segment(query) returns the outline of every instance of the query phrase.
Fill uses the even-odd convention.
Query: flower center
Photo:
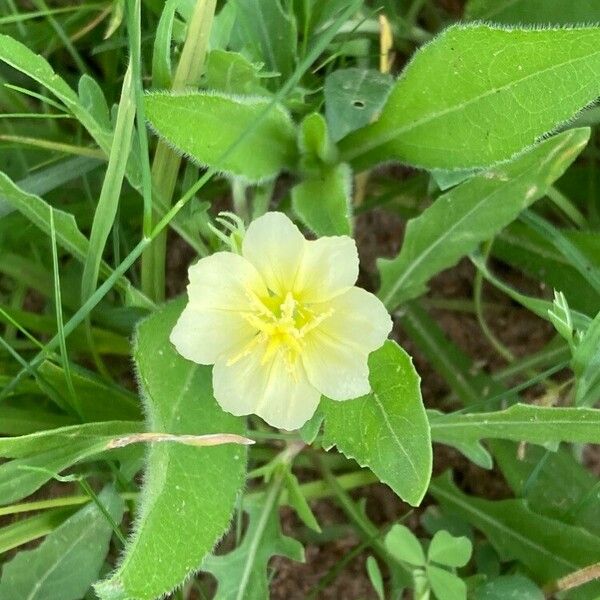
[[[333,309],[318,314],[308,306],[298,302],[290,291],[284,297],[273,295],[261,298],[252,292],[247,292],[251,305],[251,311],[243,313],[243,317],[256,329],[256,335],[242,350],[239,354],[229,360],[228,365],[233,364],[251,352],[257,344],[266,343],[266,348],[260,364],[268,363],[279,351],[284,351],[284,358],[289,370],[294,370],[294,364],[297,357],[302,351],[305,343],[304,336],[319,325],[333,313]]]

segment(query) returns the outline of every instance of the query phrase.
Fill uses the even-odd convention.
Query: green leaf
[[[434,439],[432,431],[432,441],[444,444],[455,448],[473,463],[484,469],[493,469],[493,459],[488,450],[477,440],[464,440],[457,436],[447,436],[440,439]],[[441,416],[444,414],[437,411],[428,411],[428,416],[431,424],[437,415]]]
[[[134,394],[122,388],[108,383],[93,373],[75,365],[71,365],[71,378],[77,395],[78,407],[86,421],[109,421],[116,420],[137,421],[142,419],[141,411],[138,399]],[[59,391],[65,390],[66,386],[64,369],[47,360],[36,369],[41,378]]]
[[[109,132],[112,130],[112,126],[110,112],[107,102],[101,87],[96,80],[85,73],[79,80],[78,89],[79,99],[81,104],[92,116],[100,126]]]
[[[320,404],[325,415],[323,446],[329,448],[335,445],[346,456],[354,459],[362,466],[367,466],[379,477],[380,481],[387,484],[404,500],[414,506],[420,503],[426,491],[431,474],[432,458],[429,427],[420,392],[420,379],[408,354],[394,342],[388,340],[383,347],[371,354],[369,358],[370,381],[372,390],[368,395],[353,400],[338,402],[323,398]]]
[[[558,228],[553,224],[535,212],[530,210],[526,210],[521,214],[520,219],[533,229],[549,240],[556,250],[560,252],[569,263],[585,278],[586,278],[597,294],[600,294],[600,265],[595,257],[590,261],[584,253],[563,234],[563,230]]]
[[[491,273],[480,254],[472,254],[470,259],[486,280],[508,296],[541,318],[550,322],[554,322],[551,313],[554,309],[554,304],[547,300],[527,296],[518,292],[500,280]],[[575,327],[583,330],[587,329],[591,321],[587,315],[575,311],[571,311],[571,316]]]
[[[294,211],[306,226],[319,236],[350,235],[351,231],[351,205],[352,173],[347,164],[340,164],[335,167],[324,169],[318,174],[311,175],[291,190],[292,204]]]
[[[468,496],[459,491],[451,481],[448,474],[433,480],[429,490],[445,509],[454,511],[484,533],[487,538],[499,553],[503,560],[519,559],[541,583],[546,583],[600,560],[600,539],[582,528],[568,525],[533,512],[523,500],[512,500],[490,501]],[[596,582],[585,587],[600,593],[600,583]]]
[[[138,432],[141,424],[135,422],[113,421],[104,423],[91,423],[69,426],[12,438],[0,438],[0,457],[14,459],[0,464],[0,505],[10,504],[34,492],[50,479],[54,473],[59,473],[70,466],[108,449],[111,441],[117,437]]]
[[[507,575],[498,577],[479,587],[473,592],[473,600],[504,600],[511,598],[522,600],[544,600],[545,597],[543,591],[529,579],[521,575]]]
[[[600,311],[588,328],[576,349],[573,356],[572,366],[577,378],[575,401],[578,406],[594,406],[600,399]]]
[[[393,84],[393,78],[389,75],[381,73],[375,70],[355,68],[337,69],[326,77],[324,89],[325,111],[332,137],[336,142],[349,133],[370,123],[383,106]]]
[[[57,164],[53,164],[44,168],[38,169],[32,174],[16,182],[16,186],[26,192],[31,194],[42,195],[78,178],[88,173],[96,168],[101,162],[100,160],[87,157],[76,157],[61,161]],[[0,195],[0,218],[15,210],[13,206]]]
[[[321,529],[305,497],[302,493],[297,477],[290,471],[285,471],[285,485],[287,492],[287,502],[294,510],[303,523],[308,527],[316,532],[321,533]]]
[[[597,478],[575,459],[571,451],[561,448],[555,453],[536,446],[527,446],[524,455],[519,457],[517,443],[500,440],[491,440],[488,444],[499,467],[515,495],[527,499],[537,512],[585,528],[600,537],[600,523],[597,517]],[[502,394],[508,399],[519,398],[489,376],[474,367],[470,359],[454,344],[448,341],[437,324],[417,304],[409,304],[406,308],[402,325],[432,366],[443,376],[452,390],[465,405],[478,406],[495,396]]]
[[[279,106],[273,106],[265,117],[254,127],[253,123],[263,116],[271,103],[270,99],[233,97],[215,93],[191,93],[176,95],[165,93],[153,93],[145,97],[146,115],[154,130],[181,152],[186,154],[203,166],[214,167],[232,175],[241,177],[251,182],[257,182],[275,177],[281,170],[294,168],[297,156],[295,127],[286,111]]]
[[[428,565],[426,569],[427,577],[437,600],[466,600],[467,596],[467,591],[466,584],[456,575],[448,571],[433,565]]]
[[[369,579],[377,595],[379,600],[385,600],[385,593],[383,581],[383,577],[379,566],[376,559],[372,556],[369,556],[366,561],[366,568]]]
[[[160,16],[159,22],[156,28],[154,39],[152,57],[152,86],[159,89],[169,89],[172,87],[171,66],[171,51],[173,24],[175,19],[175,11],[182,0],[166,0]]]
[[[96,504],[91,502],[68,519],[46,537],[42,544],[33,550],[23,551],[18,554],[9,562],[4,565],[0,582],[0,597],[28,600],[79,600],[97,578],[109,548],[109,543],[112,536],[112,525]],[[115,522],[120,523],[123,512],[123,502],[113,488],[106,488],[98,497],[103,506]]]
[[[255,61],[264,63],[269,71],[279,74],[278,82],[286,81],[295,68],[298,33],[295,19],[288,2],[277,0],[266,2],[262,0],[236,0],[235,5],[237,17],[231,36],[236,40],[235,49],[244,49]]]
[[[299,129],[299,140],[298,144],[302,155],[302,166],[306,171],[317,170],[324,165],[328,165],[332,166],[337,163],[338,153],[334,143],[331,139],[326,121],[320,113],[310,113],[302,122]]]
[[[507,482],[517,497],[522,497],[540,513],[572,525],[579,525],[600,538],[600,523],[598,519],[598,478],[585,467],[576,461],[571,450],[562,448],[555,452],[549,451],[541,447],[528,446],[523,457],[517,457],[515,444],[504,441],[493,441],[492,446],[495,460]]]
[[[269,597],[269,583],[267,571],[268,563],[272,556],[283,556],[296,561],[304,561],[304,550],[300,542],[281,533],[276,505],[276,497],[279,491],[277,487],[272,487],[273,496],[248,498],[244,499],[243,509],[248,515],[248,527],[241,544],[231,552],[223,555],[212,555],[206,558],[201,570],[209,572],[217,579],[218,587],[214,600],[263,600]]]
[[[221,537],[229,525],[237,494],[243,485],[246,467],[246,450],[238,445],[224,445],[208,448],[198,448],[176,444],[153,444],[147,453],[145,481],[141,493],[141,502],[134,532],[127,545],[121,563],[109,579],[97,585],[96,590],[101,600],[151,600],[170,592],[197,570],[204,557]],[[244,433],[245,421],[220,410],[212,395],[211,369],[188,361],[181,357],[169,342],[169,335],[183,307],[183,301],[176,301],[168,304],[139,325],[134,356],[145,401],[148,431],[176,434]]]
[[[71,425],[75,424],[75,419],[65,415],[42,409],[39,405],[38,399],[33,403],[24,403],[22,397],[15,401],[4,400],[0,405],[0,434],[7,436],[15,436],[26,435],[34,432]]]
[[[132,67],[130,62],[124,78],[116,119],[114,137],[109,156],[108,165],[96,207],[89,240],[89,247],[84,262],[81,286],[82,303],[89,299],[96,289],[102,263],[102,256],[116,217],[128,158],[130,154],[136,109],[132,79]]]
[[[0,35],[0,59],[35,80],[55,95],[69,110],[87,130],[94,140],[107,156],[109,155],[113,136],[111,131],[107,131],[102,123],[98,122],[80,101],[77,95],[61,77],[57,75],[47,61],[40,55],[33,52],[25,45],[6,35]],[[132,156],[128,162],[127,169],[127,176],[133,187],[139,189],[141,176],[138,158]]]
[[[569,305],[563,293],[555,290],[552,308],[548,310],[548,317],[559,335],[573,348],[574,342],[573,336],[575,332],[573,325],[573,321]]]
[[[472,552],[472,542],[465,536],[455,537],[445,530],[440,530],[434,536],[428,550],[428,560],[447,566],[454,567],[463,567],[469,562]]]
[[[584,23],[600,23],[600,5],[594,0],[578,0],[574,3],[563,0],[469,0],[465,8],[465,19],[484,20],[513,25],[570,25],[578,25]]]
[[[552,244],[548,239],[522,222],[517,221],[512,224],[497,237],[492,248],[493,256],[515,267],[549,287],[559,290],[565,294],[571,307],[591,315],[595,314],[600,302],[600,296],[589,283]],[[600,236],[593,232],[564,230],[564,233],[585,255],[590,262],[600,263]],[[568,173],[574,168],[570,167]]]
[[[417,566],[424,566],[427,562],[420,542],[410,529],[403,525],[399,524],[394,524],[384,539],[384,544],[388,552],[395,558],[401,561]]]
[[[475,249],[482,242],[491,238],[517,217],[522,210],[544,195],[548,186],[562,174],[587,143],[590,133],[589,129],[578,129],[565,132],[547,140],[514,161],[473,177],[440,197],[418,217],[408,222],[401,253],[393,260],[382,259],[378,262],[382,279],[382,284],[379,295],[390,310],[402,303],[427,291],[426,283],[435,274],[454,265],[461,257]]]
[[[251,62],[240,53],[214,49],[208,54],[205,74],[206,88],[229,94],[238,94],[245,95],[249,94],[270,95],[261,85],[259,77],[260,68]]]
[[[27,311],[9,306],[0,304],[0,322],[9,323],[12,319],[31,332],[37,332],[52,336],[57,330],[56,315],[44,314]],[[101,354],[111,354],[119,356],[130,356],[130,343],[125,335],[96,327],[92,327],[92,334],[96,349]],[[74,352],[89,353],[89,341],[83,327],[77,327],[69,336],[69,348]],[[78,299],[65,298],[64,291],[62,298],[65,309],[79,306]],[[93,420],[103,420],[101,419],[89,419]]]
[[[433,440],[444,443],[448,441],[466,442],[493,438],[542,444],[554,442],[600,443],[600,409],[561,407],[549,407],[521,404],[516,404],[508,409],[494,412],[465,414],[460,413],[440,415],[430,415],[430,426]]]
[[[17,210],[43,232],[50,236],[50,214],[52,210],[57,243],[81,262],[86,262],[90,246],[87,239],[78,228],[73,215],[53,207],[38,196],[28,193],[21,189],[5,174],[0,171],[0,197],[11,205],[13,209]],[[116,282],[116,287],[129,295],[138,305],[147,306],[148,301],[143,295],[133,288],[127,278],[123,276]],[[113,271],[105,262],[100,262],[100,271],[105,277]]]
[[[46,510],[30,517],[18,520],[10,524],[0,528],[0,554],[36,540],[47,535],[53,531],[76,511],[73,507],[61,508]]]
[[[571,118],[600,95],[600,82],[595,74],[600,68],[600,29],[592,27],[575,29],[504,29],[479,24],[452,27],[418,51],[395,85],[377,121],[347,136],[340,143],[342,158],[357,169],[369,168],[376,164],[393,159],[430,169],[463,169],[485,167],[507,160],[536,142],[544,134]]]

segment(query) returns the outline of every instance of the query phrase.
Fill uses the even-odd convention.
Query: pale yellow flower
[[[313,241],[306,240],[296,226],[283,213],[270,212],[252,222],[244,237],[240,255],[232,252],[219,252],[200,260],[189,269],[188,302],[170,336],[178,352],[189,360],[206,365],[214,364],[213,383],[215,398],[223,409],[236,415],[257,414],[273,426],[288,430],[299,428],[314,414],[322,394],[334,400],[347,400],[367,394],[370,390],[367,357],[383,344],[392,327],[391,319],[383,305],[374,295],[354,286],[358,275],[358,257],[355,242],[348,236],[326,237]]]

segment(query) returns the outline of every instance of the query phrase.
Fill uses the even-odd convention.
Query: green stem
[[[473,288],[473,293],[476,315],[480,327],[485,336],[494,349],[509,363],[514,362],[515,358],[511,351],[499,340],[490,328],[485,317],[482,304],[483,282],[483,273],[478,269],[475,273]],[[492,246],[492,242],[486,242],[484,252],[484,261],[487,261]]]
[[[216,0],[197,0],[189,25],[186,39],[172,85],[172,90],[181,90],[198,84],[203,70],[208,41],[216,6]],[[166,142],[159,141],[152,166],[152,178],[157,202],[165,209],[171,205],[182,158],[172,150]],[[167,235],[165,231],[158,236],[151,247],[142,257],[142,288],[147,295],[157,302],[164,300],[165,294],[165,271]]]
[[[74,495],[46,500],[27,502],[4,507],[0,507],[0,517],[4,516],[64,507],[78,506],[89,502],[90,498],[86,495]],[[340,488],[346,491],[378,482],[378,478],[370,471],[361,470],[335,477]],[[325,498],[334,495],[328,484],[319,480],[300,485],[300,491],[307,501]],[[138,492],[127,492],[119,494],[125,501],[134,501],[138,499]],[[287,495],[284,490],[279,499],[279,504],[284,505],[287,501]],[[246,497],[255,497],[265,493],[262,491],[250,492]]]
[[[554,186],[550,186],[546,193],[547,197],[579,228],[584,230],[587,226],[587,222],[585,217],[571,201],[561,192]]]
[[[284,479],[284,469],[275,474],[267,490],[262,511],[257,526],[255,534],[245,559],[245,567],[238,585],[236,600],[243,600],[254,564],[255,557],[259,549],[263,534],[271,514],[276,509],[278,499],[281,493]]]
[[[315,454],[313,457],[315,465],[321,474],[325,482],[330,488],[339,505],[349,518],[356,526],[363,541],[369,544],[380,557],[387,562],[391,562],[401,570],[403,574],[409,577],[411,572],[406,565],[390,555],[381,539],[382,532],[364,515],[333,474],[322,458]]]
[[[133,94],[136,106],[136,119],[137,131],[140,148],[142,175],[143,218],[142,236],[146,237],[150,235],[152,227],[152,180],[149,161],[147,132],[143,98],[144,94],[142,80],[141,51],[141,0],[135,0],[134,6],[127,5],[128,17],[128,26],[131,54]]]

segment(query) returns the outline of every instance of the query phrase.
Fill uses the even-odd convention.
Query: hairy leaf
[[[376,70],[353,68],[334,70],[325,80],[324,92],[325,104],[325,112],[332,137],[336,142],[349,133],[368,124],[383,106],[393,84],[393,78]]]
[[[450,414],[430,416],[430,423],[433,441],[444,442],[466,442],[493,438],[542,444],[554,442],[568,442],[600,444],[600,409],[561,407],[546,407],[517,404],[503,411],[466,414]]]
[[[352,175],[348,165],[340,164],[335,167],[323,169],[321,173],[309,176],[299,184],[292,188],[291,194],[293,209],[303,223],[319,236],[346,235],[351,234],[351,197]]]
[[[204,557],[213,547],[228,527],[238,493],[244,482],[246,463],[246,450],[238,445],[225,445],[209,448],[198,448],[176,444],[154,444],[149,449],[146,460],[146,471],[138,517],[120,565],[110,578],[95,587],[101,600],[123,600],[127,599],[152,600],[170,592],[198,569]],[[210,368],[187,361],[176,352],[169,342],[169,335],[183,307],[181,300],[167,305],[139,325],[134,356],[145,400],[148,431],[175,434],[243,433],[245,429],[245,421],[222,411],[213,399]]]
[[[321,406],[325,416],[323,444],[326,448],[335,446],[348,457],[353,458],[362,466],[367,466],[385,483],[389,485],[402,499],[415,506],[420,503],[426,491],[431,474],[432,458],[429,426],[420,393],[420,379],[408,354],[394,342],[388,341],[383,347],[371,354],[369,361],[371,393],[360,398],[343,402],[322,399]]]
[[[232,175],[254,182],[275,177],[282,169],[293,169],[296,158],[296,135],[294,126],[288,114],[279,105],[269,108],[270,100],[264,98],[228,96],[214,93],[194,93],[175,95],[164,93],[153,93],[145,98],[146,115],[154,130],[176,148],[204,166],[213,167]]]
[[[537,24],[546,26],[550,24],[563,25],[580,25],[585,23],[592,24],[600,22],[600,5],[594,0],[579,0],[572,2],[561,0],[469,0],[465,8],[465,17],[469,19],[484,20],[513,25],[520,25]]]
[[[571,118],[600,95],[600,82],[596,75],[600,65],[600,29],[594,27],[574,29],[504,29],[479,24],[451,27],[430,43],[419,50],[395,85],[377,121],[349,135],[340,142],[342,158],[360,170],[391,159],[431,169],[463,169],[488,166],[507,160],[536,142],[543,135]]]

